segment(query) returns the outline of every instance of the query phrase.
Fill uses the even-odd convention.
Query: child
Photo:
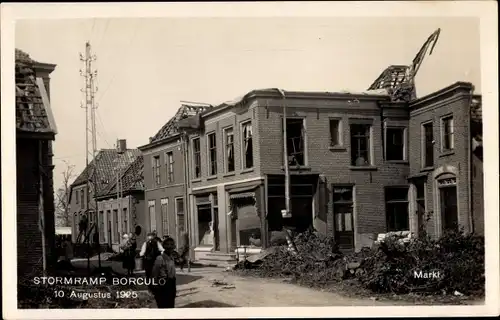
[[[152,276],[156,281],[157,285],[154,288],[153,292],[158,308],[175,308],[176,288],[176,276],[175,263],[172,255],[175,249],[175,242],[173,238],[168,238],[163,241],[164,252],[156,258],[152,272]]]

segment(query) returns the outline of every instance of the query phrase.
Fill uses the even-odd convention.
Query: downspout
[[[184,232],[188,234],[188,240],[186,244],[190,248],[188,256],[189,256],[188,263],[188,272],[190,272],[190,262],[192,257],[191,250],[193,247],[191,244],[192,236],[189,236],[191,233],[191,222],[189,194],[189,173],[188,148],[188,144],[187,133],[184,131],[181,137],[182,143],[182,149],[184,165],[185,170],[184,171],[184,195],[185,199],[184,204],[184,212],[186,219]]]
[[[469,229],[470,227],[469,233],[475,232],[474,231],[473,206],[472,202],[473,192],[472,170],[473,170],[472,155],[473,149],[472,151],[473,144],[472,144],[471,121],[471,108],[473,100],[473,95],[474,87],[470,91],[470,97],[468,105],[468,124],[467,128],[469,149],[467,154],[468,164],[469,169],[467,174],[468,176],[468,202],[469,216],[468,214],[469,220]]]
[[[287,140],[287,131],[286,124],[287,112],[286,99],[285,92],[277,87],[276,89],[282,97],[283,105],[283,140],[284,144],[283,151],[284,153],[283,158],[284,162],[285,180],[285,208],[286,212],[285,213],[287,217],[291,214],[290,205],[290,176],[288,159]]]

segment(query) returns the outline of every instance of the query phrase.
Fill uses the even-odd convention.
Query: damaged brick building
[[[17,230],[17,269],[19,281],[51,270],[55,263],[57,258],[55,251],[55,215],[53,177],[52,146],[57,130],[50,104],[50,75],[55,69],[56,65],[38,62],[30,58],[28,54],[16,48],[15,53],[16,126],[17,204],[16,226]]]

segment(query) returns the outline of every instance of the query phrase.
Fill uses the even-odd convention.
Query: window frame
[[[212,177],[217,176],[218,171],[217,164],[217,135],[215,131],[213,131],[206,134],[207,157],[208,177]],[[212,136],[214,137],[213,142],[214,140],[214,146],[210,145]],[[212,150],[214,153],[214,155],[212,155]],[[215,159],[212,158],[215,157]],[[213,171],[211,170],[214,169]]]
[[[160,173],[161,160],[160,155],[154,155],[152,158],[153,178],[153,185],[156,186],[160,186],[161,184],[161,171]]]
[[[224,172],[227,173],[231,173],[235,172],[236,168],[235,163],[236,165],[235,152],[235,146],[234,144],[235,140],[235,136],[234,129],[231,125],[230,127],[224,128],[223,131],[224,156]],[[233,167],[232,170],[229,170],[229,145],[231,145],[232,157],[233,157],[232,162]],[[233,136],[232,137],[231,143],[228,142],[228,138],[229,136]]]
[[[342,118],[338,117],[329,117],[329,147],[332,148],[341,148],[344,146],[343,139],[343,125]],[[336,121],[337,123],[337,144],[334,144],[332,140],[332,121]]]
[[[150,229],[149,232],[157,231],[156,230],[157,226],[156,219],[156,200],[148,200],[148,220]],[[154,218],[154,220],[151,219],[152,215]],[[153,228],[153,220],[154,222],[154,227],[156,228]]]
[[[85,188],[84,188],[80,190],[80,208],[83,209],[85,208]]]
[[[192,158],[193,174],[193,179],[200,179],[202,175],[201,154],[201,141],[200,137],[195,137],[191,139],[192,152],[193,160]],[[197,167],[200,170],[196,171]],[[197,145],[197,150],[196,148]]]
[[[301,164],[293,165],[289,163],[289,166],[296,167],[296,166],[301,167],[306,167],[309,165],[308,160],[308,153],[307,134],[306,121],[306,117],[301,117],[287,116],[286,118],[285,125],[288,125],[287,121],[290,120],[301,120],[302,122],[302,135],[300,138],[302,139],[303,147],[303,162],[305,163]],[[289,138],[288,133],[288,129],[287,131],[287,135],[286,137],[287,141],[282,143],[287,143]],[[288,147],[286,151],[290,154],[290,151]],[[290,155],[287,155],[287,160],[289,156],[290,158]],[[284,129],[283,127],[282,130]]]
[[[254,133],[253,123],[251,119],[247,120],[245,120],[240,123],[240,135],[241,149],[240,147],[241,153],[241,166],[242,170],[250,170],[254,168],[255,164],[255,155],[254,142],[254,138],[253,131]],[[252,159],[252,165],[248,167],[247,158],[247,152],[245,147],[247,144],[249,139],[250,141],[251,139],[252,153],[251,155]],[[246,127],[249,126],[251,130],[251,134],[248,138],[245,134],[245,127]]]
[[[387,232],[400,231],[410,231],[411,226],[410,225],[410,212],[409,203],[410,199],[409,190],[409,186],[385,186],[384,189],[384,202],[385,208],[386,224],[386,228]],[[389,212],[389,204],[406,204],[406,208],[407,228],[406,230],[400,230],[392,229],[390,225]],[[387,198],[388,190],[392,189],[406,189],[406,200],[395,199],[389,200]],[[392,210],[390,214],[393,214]]]
[[[432,120],[421,123],[421,151],[422,149],[421,156],[421,167],[425,169],[426,168],[433,168],[435,163],[435,147],[434,128],[434,124]],[[432,163],[430,164],[427,163],[428,155],[428,145],[427,140],[428,142],[428,137],[426,129],[429,125],[430,126],[432,135],[430,143],[431,148],[432,152],[432,158],[431,156]]]
[[[165,159],[167,178],[167,183],[173,183],[175,179],[174,172],[174,160],[173,151],[167,151],[165,154]]]
[[[374,156],[373,135],[374,137],[373,130],[373,119],[350,119],[349,126],[349,131],[350,149],[351,147],[350,154],[350,166],[356,168],[361,168],[372,167],[375,165]],[[352,127],[358,125],[367,126],[367,135],[363,136],[368,140],[367,146],[367,150],[366,150],[368,158],[367,164],[361,165],[356,165],[356,161],[353,157],[353,149],[354,147],[353,142],[353,138],[361,138],[359,137],[354,137]]]
[[[166,198],[161,198],[160,201],[160,206],[162,225],[162,229],[163,235],[170,235],[169,216],[168,218],[169,212],[169,199],[168,197]]]
[[[80,197],[79,193],[79,190],[75,190],[75,196],[76,200],[75,204],[77,204],[78,206],[79,202],[79,195]]]
[[[408,128],[405,126],[401,126],[389,124],[385,126],[384,131],[384,159],[389,162],[407,162],[408,160]],[[401,130],[402,132],[402,159],[388,159],[388,152],[389,138],[388,134],[389,130]]]
[[[448,114],[444,116],[443,115],[440,119],[441,137],[441,152],[444,153],[449,152],[453,152],[455,148],[454,141],[455,128],[454,125],[454,119],[453,114]],[[447,123],[449,120],[450,122],[450,132],[446,133]],[[450,146],[448,149],[445,145],[446,145],[447,137],[451,138],[449,142]]]

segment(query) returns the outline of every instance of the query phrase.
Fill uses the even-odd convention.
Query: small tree
[[[70,185],[71,181],[74,176],[74,165],[71,165],[65,161],[66,167],[62,174],[63,178],[62,186],[56,190],[55,203],[56,225],[62,227],[67,227],[71,226],[70,205]]]

